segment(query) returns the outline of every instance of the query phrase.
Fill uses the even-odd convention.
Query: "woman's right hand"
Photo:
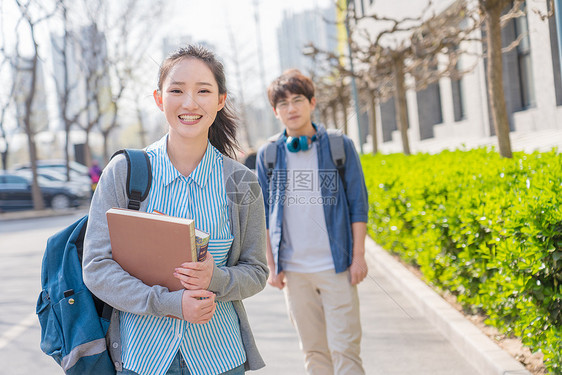
[[[203,290],[184,290],[182,297],[182,311],[183,319],[191,323],[202,324],[208,323],[214,314],[216,306],[215,298],[215,294],[209,291]]]
[[[268,283],[273,286],[279,289],[283,289],[285,285],[285,279],[284,272],[282,271],[277,274],[276,274],[270,270],[270,273],[268,279]]]

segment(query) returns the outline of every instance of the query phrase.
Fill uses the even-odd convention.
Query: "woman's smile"
[[[194,114],[183,114],[178,116],[181,122],[185,124],[190,125],[197,123],[203,116]]]

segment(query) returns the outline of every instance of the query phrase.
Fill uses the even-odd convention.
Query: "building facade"
[[[307,74],[314,66],[312,59],[303,54],[303,50],[307,44],[313,43],[318,49],[329,51],[335,51],[337,43],[337,35],[335,21],[336,12],[334,4],[327,8],[315,8],[295,13],[284,10],[283,19],[277,31],[277,37],[281,72],[294,67],[300,70]]]
[[[562,91],[556,22],[554,15],[550,14],[546,0],[540,0],[526,3],[526,15],[509,21],[502,30],[502,44],[508,46],[519,39],[517,46],[503,54],[503,83],[511,132],[527,133],[558,129],[562,131]],[[485,51],[482,42],[473,41],[462,47],[471,53],[463,55],[458,62],[458,68],[470,71],[457,80],[445,77],[421,90],[415,90],[416,84],[412,77],[405,77],[410,80],[407,95],[409,130],[408,135],[414,152],[424,150],[423,144],[440,140],[451,146],[463,144],[468,139],[479,139],[495,136],[489,109]],[[416,17],[423,13],[426,2],[402,0],[355,0],[356,12],[373,12],[398,19],[408,16]],[[400,134],[397,130],[394,97],[378,104],[377,119],[377,130],[379,149],[383,151],[401,152]],[[455,0],[436,0],[434,10],[443,11],[453,4]],[[368,134],[367,111],[363,109],[361,126]],[[475,32],[474,39],[485,39],[485,30],[480,29]],[[352,136],[358,141],[358,129],[350,126]],[[477,7],[477,0],[467,0],[469,7]],[[371,137],[367,137],[365,147],[369,150]],[[371,32],[379,32],[373,24]],[[408,9],[408,15],[404,14],[403,9]]]

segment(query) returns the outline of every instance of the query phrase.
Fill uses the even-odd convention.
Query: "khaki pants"
[[[337,274],[331,270],[317,273],[307,273],[285,272],[286,280],[286,286],[284,292],[290,319],[297,331],[299,337],[301,349],[305,356],[305,367],[308,374],[315,375],[346,375],[365,374],[360,356],[361,329],[357,286],[351,286],[348,271]]]

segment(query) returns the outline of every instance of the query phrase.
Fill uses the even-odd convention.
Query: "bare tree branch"
[[[46,20],[55,14],[57,7],[55,6],[53,10],[45,12],[43,6],[39,4],[40,17],[31,13],[35,13],[34,6],[38,4],[30,0],[24,4],[19,0],[15,0],[21,14],[29,28],[29,36],[33,46],[33,54],[30,59],[25,62],[30,65],[24,69],[29,72],[29,86],[25,95],[23,112],[23,121],[25,132],[27,136],[28,149],[32,172],[32,196],[35,209],[42,209],[46,206],[37,181],[37,149],[35,141],[35,135],[36,129],[34,129],[32,117],[34,109],[34,101],[37,91],[36,89],[38,78],[39,48],[36,37],[36,28],[38,24]],[[21,65],[24,60],[19,54],[19,50],[16,50],[16,63],[21,72]]]

